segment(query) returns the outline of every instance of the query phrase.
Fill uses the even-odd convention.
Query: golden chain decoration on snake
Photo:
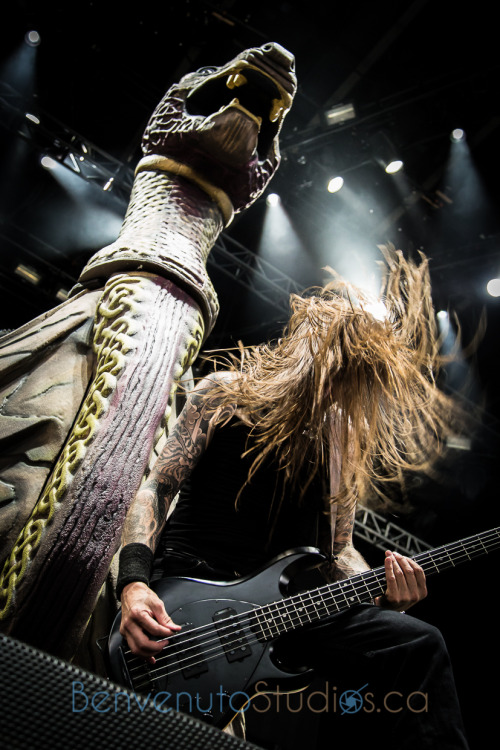
[[[152,468],[160,453],[168,434],[170,425],[169,424],[172,414],[172,406],[175,393],[178,385],[178,381],[196,359],[201,348],[205,334],[205,325],[203,317],[199,311],[196,314],[196,320],[190,320],[190,328],[191,338],[186,342],[186,348],[184,352],[184,356],[180,360],[174,373],[174,379],[166,409],[155,434],[149,461],[144,474],[142,481],[146,480]],[[174,413],[173,419],[175,423],[176,416]]]
[[[58,460],[47,485],[4,565],[0,581],[0,620],[7,616],[16,587],[22,579],[40,544],[43,531],[51,521],[57,504],[68,490],[94,436],[101,418],[107,410],[111,395],[115,389],[120,372],[125,368],[127,354],[136,347],[132,338],[137,331],[134,325],[133,311],[144,298],[145,285],[143,276],[118,276],[108,283],[97,311],[93,346],[98,365],[95,377],[70,436]],[[198,319],[183,357],[182,366],[193,359],[199,349],[203,335],[203,321],[199,314]]]

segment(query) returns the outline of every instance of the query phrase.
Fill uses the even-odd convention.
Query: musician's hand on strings
[[[385,568],[387,587],[385,594],[377,598],[376,603],[379,606],[404,612],[427,596],[426,580],[424,571],[415,561],[396,552],[386,551]]]
[[[155,664],[155,654],[159,653],[168,642],[168,638],[179,631],[181,627],[173,622],[167,613],[162,601],[146,584],[139,582],[133,582],[124,587],[121,597],[122,611],[120,630],[121,635],[125,638],[133,654],[140,656],[148,660],[151,664]]]

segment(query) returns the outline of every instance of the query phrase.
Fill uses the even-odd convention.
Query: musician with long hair
[[[384,248],[384,275],[380,299],[386,308],[383,319],[375,318],[368,296],[334,276],[328,285],[291,297],[291,316],[280,340],[233,353],[187,395],[186,402],[149,477],[138,492],[124,527],[117,592],[123,605],[121,631],[133,652],[153,663],[167,640],[181,629],[148,584],[154,575],[187,575],[204,579],[227,580],[250,574],[280,552],[299,546],[318,546],[327,557],[322,573],[331,580],[342,580],[369,568],[353,544],[353,528],[357,503],[381,509],[400,509],[405,500],[404,483],[411,472],[431,472],[449,434],[456,431],[462,417],[457,403],[437,386],[441,361],[426,257],[411,262],[391,248]],[[370,603],[359,604],[316,624],[282,637],[277,647],[284,659],[298,660],[338,684],[345,673],[349,688],[377,684],[378,694],[425,695],[425,711],[362,711],[344,718],[351,738],[364,728],[383,731],[387,748],[467,748],[449,659],[441,634],[434,627],[403,613],[426,596],[425,573],[414,560],[388,550],[385,557],[386,592]]]

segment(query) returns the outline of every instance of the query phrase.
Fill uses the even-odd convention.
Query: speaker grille
[[[238,750],[245,748],[258,750],[255,746],[172,709],[167,711],[160,704],[156,705],[146,696],[137,696],[133,692],[24,644],[0,634],[0,749],[5,750],[55,750],[104,748],[121,750],[146,746],[166,750],[171,747],[177,750]]]

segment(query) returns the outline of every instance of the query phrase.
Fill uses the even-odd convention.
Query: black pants
[[[375,742],[386,750],[468,750],[449,656],[442,635],[438,629],[412,616],[368,605],[358,605],[333,616],[322,624],[309,626],[281,637],[276,645],[276,655],[287,664],[311,667],[326,682],[319,706],[311,704],[308,710],[321,711],[320,735],[316,750],[339,748],[343,739],[354,750]],[[226,572],[213,569],[203,561],[186,554],[169,552],[165,567],[169,574],[224,580],[232,578]],[[327,698],[329,711],[323,711]]]
[[[282,638],[277,651],[285,661],[293,659],[308,663],[325,681],[325,690],[315,707],[310,698],[314,711],[327,700],[330,711],[321,713],[320,741],[317,749],[330,748],[345,739],[352,748],[362,747],[365,742],[377,740],[385,750],[431,749],[436,750],[468,750],[452,670],[446,646],[438,629],[411,616],[368,605],[359,605],[332,617],[325,624],[311,626]]]

